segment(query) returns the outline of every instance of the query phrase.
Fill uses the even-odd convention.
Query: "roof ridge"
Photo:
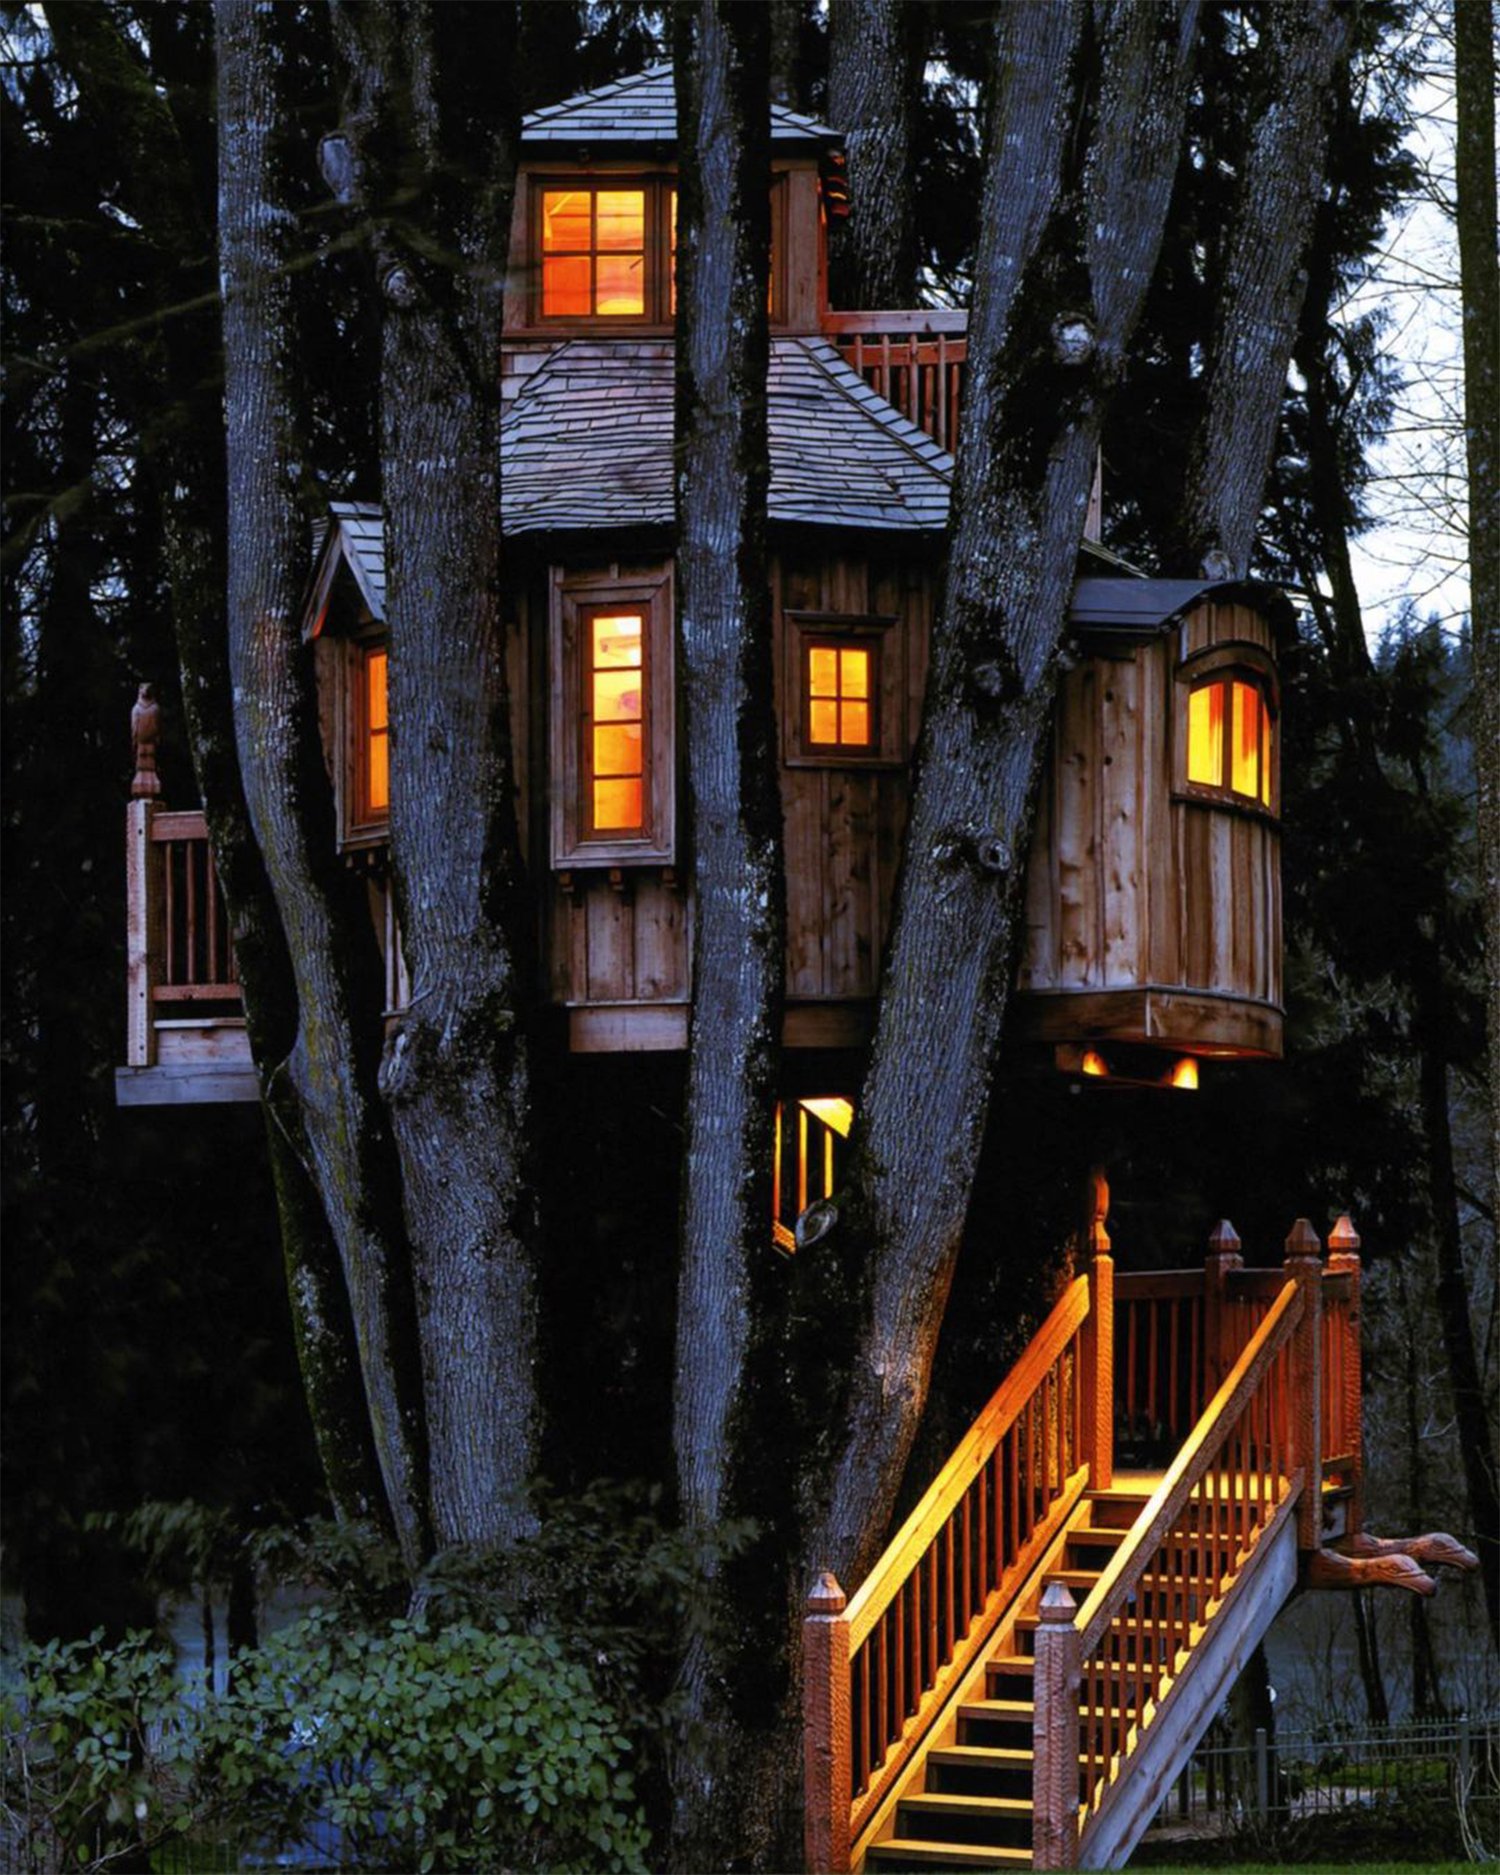
[[[802,350],[849,400],[861,406],[870,417],[880,422],[901,445],[927,468],[951,483],[956,467],[953,456],[876,391],[840,354],[837,348],[823,335],[799,335],[789,340]]]
[[[525,114],[522,124],[522,137],[532,130],[541,131],[582,107],[627,95],[633,90],[671,77],[674,69],[671,60],[659,60],[639,71],[571,94],[565,98]],[[772,100],[769,108],[772,133],[779,127],[817,139],[835,137],[841,134],[809,114],[796,111]],[[671,103],[675,114],[675,94]]]

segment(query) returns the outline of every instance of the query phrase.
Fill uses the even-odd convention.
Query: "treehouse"
[[[519,820],[537,893],[541,991],[580,1053],[683,1049],[690,1019],[693,876],[686,841],[673,662],[673,282],[675,109],[669,72],[661,68],[528,117],[517,184],[503,352],[502,501]],[[961,313],[835,313],[826,304],[823,230],[841,189],[830,130],[781,108],[773,113],[769,508],[774,659],[788,898],[786,1047],[857,1051],[867,1042],[891,910],[947,515],[966,357]],[[1287,607],[1264,587],[1139,579],[1088,540],[1069,620],[1079,659],[1062,686],[1050,773],[1032,855],[1018,1028],[1080,1071],[1114,1073],[1122,1049],[1149,1048],[1166,1076],[1200,1056],[1280,1053],[1276,639]],[[118,1082],[125,1103],[254,1096],[227,932],[199,815],[169,811],[147,792],[132,806],[129,1063]],[[312,563],[305,631],[314,644],[340,852],[366,875],[386,961],[389,1011],[407,995],[385,871],[388,777],[386,580],[379,509],[339,502]]]

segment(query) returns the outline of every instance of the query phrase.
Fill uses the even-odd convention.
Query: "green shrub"
[[[630,1747],[595,1694],[587,1674],[550,1638],[460,1621],[437,1628],[400,1618],[378,1628],[357,1628],[324,1609],[282,1631],[238,1665],[233,1690],[204,1714],[199,1777],[226,1799],[239,1824],[269,1846],[351,1866],[425,1871],[496,1867],[640,1871],[647,1841],[625,1757]]]
[[[132,1633],[116,1646],[105,1646],[101,1629],[84,1642],[27,1644],[7,1657],[0,1713],[3,1718],[4,1818],[3,1865],[21,1870],[93,1869],[183,1832],[193,1819],[184,1774],[191,1747],[188,1711],[182,1703],[170,1652],[142,1633]]]

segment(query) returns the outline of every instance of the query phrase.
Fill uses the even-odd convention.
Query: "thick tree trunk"
[[[676,54],[680,147],[677,445],[677,606],[695,886],[694,975],[676,1346],[673,1433],[681,1516],[707,1557],[722,1519],[745,1511],[745,1476],[755,1437],[747,1391],[755,1311],[754,1268],[766,1259],[785,930],[765,531],[769,463],[766,424],[769,116],[767,15],[762,7],[705,0],[678,14]],[[768,1742],[763,1722],[741,1723],[745,1692],[732,1666],[744,1643],[743,1573],[708,1562],[701,1619],[690,1623],[680,1684],[682,1707],[674,1773],[674,1864],[706,1870],[730,1852],[765,1860],[785,1794],[757,1770]],[[750,1609],[763,1608],[765,1583],[785,1576],[765,1552]]]
[[[1463,311],[1465,428],[1469,512],[1470,618],[1473,664],[1472,738],[1478,787],[1477,813],[1487,968],[1489,1166],[1493,1228],[1500,1237],[1500,263],[1497,259],[1496,56],[1493,9],[1488,0],[1454,0],[1457,135],[1456,158],[1456,210]]]
[[[337,866],[332,802],[319,745],[310,659],[301,641],[298,576],[309,538],[295,488],[294,335],[290,280],[296,223],[282,145],[288,117],[281,104],[288,16],[238,0],[218,5],[220,97],[220,251],[223,276],[230,517],[228,587],[229,657],[240,765],[252,824],[276,894],[296,984],[299,1022],[290,1052],[271,1078],[285,1077],[298,1099],[309,1161],[340,1257],[358,1340],[363,1386],[393,1522],[408,1564],[415,1567],[428,1547],[424,1435],[409,1267],[384,1113],[375,1084],[380,1029],[381,977],[370,924],[351,878]]]
[[[383,300],[382,461],[390,603],[391,845],[395,890],[413,993],[388,1042],[381,1077],[399,1153],[420,1310],[433,1521],[439,1543],[503,1547],[531,1526],[526,1500],[537,1448],[535,1210],[527,1166],[529,917],[519,852],[500,598],[499,341],[519,124],[514,7],[373,3],[340,11],[358,101],[347,126],[381,218],[374,231]]]
[[[1200,565],[1221,577],[1248,571],[1305,284],[1301,269],[1321,188],[1329,83],[1347,40],[1347,14],[1339,0],[1269,0],[1258,50],[1258,114],[1240,182],[1210,345],[1205,413],[1187,460],[1179,534],[1184,568]]]
[[[918,304],[918,249],[915,200],[914,114],[922,73],[927,11],[909,0],[830,0],[828,110],[829,122],[843,134],[847,160],[850,198],[848,218],[830,227],[830,279],[833,304],[850,309],[904,308]]]
[[[290,1086],[272,1073],[292,1048],[297,1023],[297,998],[284,933],[248,819],[236,752],[223,612],[226,576],[223,389],[214,239],[201,214],[192,167],[175,122],[135,45],[103,5],[76,3],[51,9],[48,26],[97,134],[115,145],[128,208],[157,232],[151,309],[171,328],[149,326],[131,355],[139,378],[130,388],[139,408],[160,413],[141,433],[142,469],[157,490],[189,739],[220,881],[230,916],[253,1056],[260,1067],[292,1315],[306,1394],[330,1496],[338,1514],[389,1523],[358,1371],[358,1354],[337,1252],[309,1165],[298,1104]],[[195,358],[198,370],[184,378],[182,357]]]
[[[998,17],[992,114],[950,569],[935,635],[903,875],[855,1149],[856,1243],[871,1245],[861,1347],[854,1366],[845,1438],[808,1562],[855,1586],[876,1555],[926,1393],[931,1360],[971,1190],[1019,930],[1025,854],[1102,411],[1121,368],[1159,248],[1181,132],[1197,9],[1131,1],[1099,8],[1093,34],[1087,7],[1075,4],[1003,9]]]

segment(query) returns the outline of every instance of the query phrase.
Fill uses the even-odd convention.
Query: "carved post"
[[[1039,1626],[1035,1636],[1033,1770],[1033,1869],[1044,1870],[1071,1869],[1076,1865],[1079,1833],[1079,1690],[1081,1678],[1080,1637],[1074,1625],[1076,1604],[1066,1585],[1054,1580],[1046,1583],[1039,1606]]]
[[[1089,1267],[1090,1303],[1083,1348],[1083,1421],[1092,1488],[1105,1489],[1112,1484],[1114,1405],[1114,1268],[1107,1226],[1109,1189],[1102,1171],[1096,1169],[1092,1176],[1092,1216],[1089,1228]]]
[[[1228,1219],[1219,1222],[1210,1235],[1205,1267],[1203,1318],[1204,1406],[1210,1400],[1233,1365],[1239,1351],[1230,1346],[1230,1318],[1227,1306],[1227,1281],[1230,1274],[1242,1269],[1241,1241]]]
[[[1292,1468],[1304,1471],[1304,1489],[1297,1513],[1299,1550],[1316,1553],[1322,1546],[1321,1327],[1323,1266],[1320,1240],[1308,1219],[1297,1219],[1284,1245],[1286,1278],[1297,1283],[1304,1307],[1291,1344],[1289,1449]]]
[[[833,1574],[820,1573],[808,1598],[803,1628],[804,1852],[809,1875],[845,1875],[849,1868],[852,1772],[849,1626],[844,1614],[847,1599]]]
[[[155,699],[153,685],[141,683],[138,689],[138,699],[132,710],[131,725],[134,753],[134,773],[131,786],[132,800],[155,799],[160,796],[161,786],[156,763],[156,754],[160,728],[160,707]]]
[[[127,805],[126,898],[127,922],[127,1064],[135,1068],[155,1065],[156,1042],[152,990],[162,970],[160,870],[153,854],[152,824],[160,806],[150,799],[136,798]]]
[[[1352,1461],[1351,1492],[1347,1507],[1347,1537],[1357,1537],[1362,1533],[1364,1497],[1362,1419],[1361,1260],[1359,1253],[1361,1240],[1347,1212],[1339,1217],[1328,1239],[1328,1272],[1348,1277],[1348,1303],[1344,1331],[1342,1407],[1347,1446]]]

